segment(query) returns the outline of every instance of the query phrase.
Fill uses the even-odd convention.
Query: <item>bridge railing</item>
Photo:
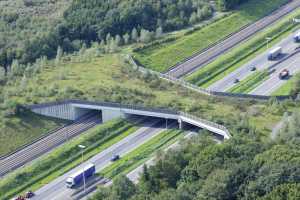
[[[153,108],[135,105],[122,104],[118,103],[100,102],[94,102],[86,100],[71,99],[69,100],[46,103],[28,106],[26,107],[31,109],[40,108],[51,106],[66,104],[78,104],[93,105],[97,106],[108,107],[119,108],[120,110],[125,109],[127,109],[135,111],[143,111],[161,113],[163,114],[176,115],[179,119],[181,116],[190,119],[195,120],[195,121],[220,130],[225,132],[226,136],[223,136],[228,138],[231,137],[229,132],[226,127],[223,126],[219,124],[197,117],[193,115],[178,111],[162,108]]]
[[[206,120],[190,114],[182,112],[179,112],[180,116],[182,116],[196,121],[197,122],[202,123],[208,126],[218,129],[222,131],[224,131],[225,134],[224,137],[229,138],[231,137],[231,135],[228,129],[224,126],[211,121]]]

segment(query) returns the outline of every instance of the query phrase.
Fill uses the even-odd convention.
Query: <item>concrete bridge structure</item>
[[[123,118],[132,115],[147,116],[161,118],[168,120],[175,120],[178,122],[179,128],[182,128],[183,122],[200,128],[205,129],[225,139],[229,139],[231,137],[229,132],[224,126],[181,112],[166,109],[154,108],[143,107],[141,106],[127,105],[115,103],[97,102],[78,100],[67,100],[63,101],[39,104],[25,106],[33,112],[42,115],[57,118],[71,120],[76,120],[88,113],[92,111],[99,111],[99,118],[102,118],[103,123],[113,119],[122,117]]]

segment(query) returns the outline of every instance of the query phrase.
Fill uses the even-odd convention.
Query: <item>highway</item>
[[[106,167],[111,163],[110,160],[113,155],[117,154],[121,157],[128,153],[157,135],[164,130],[164,120],[160,119],[151,119],[144,122],[143,127],[139,129],[134,133],[115,144],[114,144],[100,153],[93,157],[88,161],[83,164],[85,165],[90,162],[94,163],[96,166],[96,172],[100,171]],[[68,176],[79,170],[83,168],[83,165],[80,165],[46,185],[41,188],[35,192],[36,196],[31,199],[36,200],[46,199],[57,200],[65,200],[72,199],[72,196],[76,191],[72,189],[68,189],[65,185],[65,181]]]
[[[257,32],[262,30],[273,23],[300,6],[300,0],[294,0],[289,3],[283,6],[274,12],[239,31],[235,33],[204,51],[179,64],[172,68],[165,73],[178,78],[182,76],[193,72],[211,62],[217,58],[220,55],[226,52],[243,41],[249,38]]]
[[[93,127],[101,122],[101,118],[98,113],[93,112],[84,116],[78,120],[73,123],[55,130],[54,132],[44,137],[30,145],[0,160],[0,176],[2,176],[13,170],[18,168],[32,161],[42,155],[46,153],[70,139]]]
[[[208,89],[215,91],[224,92],[229,89],[235,85],[234,80],[237,79],[242,80],[253,73],[255,73],[250,70],[252,66],[256,66],[256,70],[262,70],[267,69],[280,60],[269,61],[267,58],[267,55],[270,50],[277,46],[278,46],[282,47],[282,51],[284,56],[286,56],[291,53],[294,52],[295,48],[299,46],[299,44],[293,41],[293,37],[295,33],[291,33],[288,37],[284,39],[277,44],[271,48],[270,48],[263,53],[256,57],[252,60],[226,76],[222,79],[218,81],[211,85]]]
[[[299,53],[293,56],[285,61],[281,63],[276,66],[276,71],[270,75],[270,77],[265,81],[257,87],[252,91],[249,94],[270,95],[275,91],[281,86],[287,82],[287,80],[283,80],[279,79],[279,74],[283,69],[287,69],[289,70],[291,75],[293,76],[294,75],[298,72],[300,72],[300,60]]]

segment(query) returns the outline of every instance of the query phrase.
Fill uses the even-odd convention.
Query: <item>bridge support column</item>
[[[125,117],[124,113],[120,110],[115,110],[103,109],[102,112],[102,119],[103,123],[104,123],[110,120],[117,118],[121,118]]]
[[[181,118],[178,119],[179,129],[182,129],[182,122]]]

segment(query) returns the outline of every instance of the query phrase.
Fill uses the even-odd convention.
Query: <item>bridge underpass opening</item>
[[[74,107],[75,119],[78,119],[86,115],[96,115],[98,118],[99,116],[99,120],[101,121],[102,124],[103,120],[102,115],[102,111],[97,109],[82,108],[78,107]]]
[[[175,119],[169,119],[160,117],[148,116],[143,115],[129,114],[125,114],[125,116],[124,117],[129,120],[133,119],[134,121],[139,120],[144,122],[149,121],[158,121],[158,123],[154,125],[154,127],[161,128],[171,129],[172,128],[179,128],[179,124],[177,120]]]

